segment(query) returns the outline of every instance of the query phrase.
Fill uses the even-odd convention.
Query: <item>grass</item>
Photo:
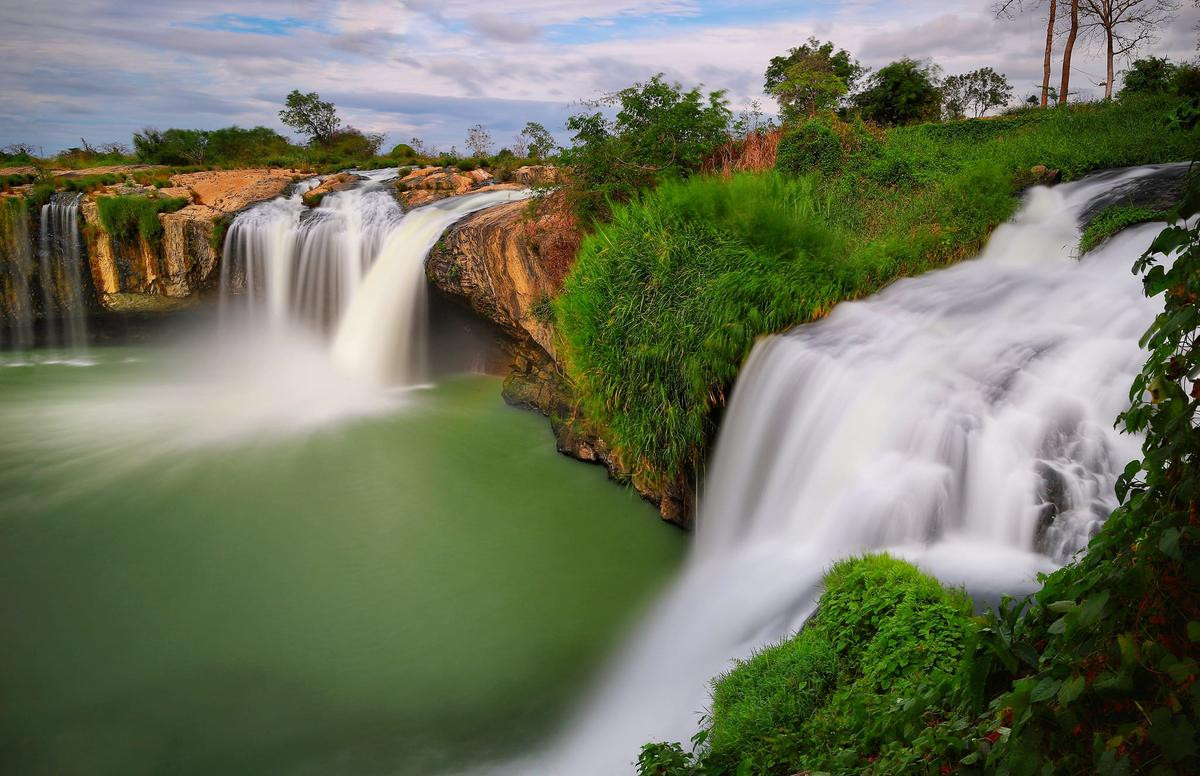
[[[1079,243],[1079,255],[1087,253],[1115,234],[1131,226],[1142,223],[1165,220],[1167,216],[1167,212],[1124,204],[1114,204],[1105,208],[1098,213],[1082,234]]]
[[[163,228],[158,216],[162,213],[175,212],[188,204],[187,198],[151,198],[139,196],[98,197],[97,202],[101,224],[111,237],[119,242],[132,241],[140,237],[152,245],[162,240]]]
[[[1017,193],[1035,180],[1029,169],[1041,163],[1069,180],[1099,169],[1186,159],[1197,142],[1197,133],[1169,133],[1166,122],[1176,103],[1163,99],[1144,99],[1018,114],[1011,117],[895,129],[884,135],[828,117],[819,131],[805,133],[799,145],[820,147],[819,170],[808,169],[789,151],[786,132],[777,154],[787,172],[694,178],[686,182],[668,182],[613,210],[612,220],[587,237],[555,308],[568,368],[583,410],[602,427],[624,463],[648,477],[674,481],[698,474],[734,377],[758,337],[822,317],[838,302],[871,294],[893,280],[955,262],[975,254],[996,226],[1009,218],[1019,204]],[[829,137],[836,137],[841,151],[835,154]]]

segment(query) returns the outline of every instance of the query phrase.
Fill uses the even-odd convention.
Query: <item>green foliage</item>
[[[760,651],[714,681],[710,725],[692,740],[700,745],[697,755],[688,759],[678,744],[653,744],[642,750],[657,753],[660,770],[641,770],[671,776],[686,774],[791,774],[799,772],[899,773],[901,758],[879,756],[876,749],[860,746],[865,735],[879,740],[906,730],[912,716],[899,710],[918,685],[948,687],[975,635],[970,599],[958,592],[948,590],[910,565],[882,554],[839,562],[827,574],[817,613],[796,636]]]
[[[558,303],[558,318],[569,349],[570,373],[578,385],[588,416],[604,421],[629,463],[654,471],[674,474],[699,464],[704,441],[712,434],[711,408],[719,403],[758,334],[819,313],[821,304],[846,292],[850,280],[837,270],[842,239],[821,222],[810,182],[773,176],[739,176],[727,183],[716,179],[669,181],[630,206],[615,209],[612,220],[586,239]]]
[[[322,101],[316,92],[303,94],[298,90],[294,90],[285,97],[285,108],[279,112],[279,117],[282,122],[308,138],[311,145],[326,146],[333,140],[341,124],[341,120],[333,103]]]
[[[721,91],[712,92],[705,96],[698,87],[685,92],[680,85],[666,82],[660,73],[644,83],[638,83],[600,100],[597,104],[619,108],[614,120],[599,111],[574,115],[567,121],[567,128],[574,133],[574,146],[564,154],[566,162],[573,168],[574,198],[578,212],[587,219],[606,215],[610,202],[624,201],[661,179],[685,177],[695,171],[709,154],[725,140],[730,114]]]
[[[823,42],[811,36],[806,43],[791,49],[786,56],[776,56],[770,60],[764,76],[764,91],[769,94],[775,94],[790,77],[788,72],[798,65],[806,68],[830,73],[841,82],[844,94],[854,89],[858,81],[866,71],[852,56],[849,52],[843,49],[835,51],[835,45],[831,42]],[[826,110],[833,105],[817,109]]]
[[[1158,220],[1164,220],[1167,214],[1161,211],[1154,211],[1144,208],[1119,203],[1108,206],[1098,213],[1082,234],[1079,244],[1080,255],[1089,252],[1109,237],[1133,225]]]
[[[813,120],[794,128],[782,136],[779,142],[776,158],[776,169],[784,173],[796,175],[812,171],[818,171],[828,174],[835,172],[843,164],[843,150],[841,142],[828,123],[817,120]]]
[[[1117,96],[1121,97],[1132,94],[1161,94],[1168,93],[1172,88],[1176,70],[1176,66],[1167,59],[1152,56],[1136,60],[1131,63],[1129,69],[1124,72],[1124,82],[1121,90]]]
[[[528,122],[521,133],[525,141],[529,158],[536,160],[546,160],[553,156],[557,148],[557,144],[554,138],[544,125],[537,122]]]
[[[39,212],[44,205],[48,203],[56,191],[56,187],[52,184],[43,183],[34,186],[25,193],[25,202],[29,211],[34,213]]]
[[[531,306],[530,311],[535,320],[545,325],[550,326],[554,325],[556,321],[556,315],[553,298],[545,294],[541,294],[535,299]]]
[[[224,214],[214,219],[209,239],[210,247],[215,255],[222,256],[224,244],[226,234],[233,220],[233,216],[229,214]]]
[[[163,131],[148,127],[133,135],[133,143],[137,160],[143,163],[165,165],[198,165],[211,164],[233,166],[260,164],[269,157],[294,155],[300,152],[274,130],[261,126],[248,129],[232,126],[210,131],[174,128]]]
[[[941,113],[942,95],[936,84],[936,73],[933,68],[911,59],[906,58],[883,67],[872,75],[866,89],[855,98],[856,103],[865,119],[886,126],[906,125],[937,120]]]
[[[805,116],[814,116],[819,112],[832,110],[837,107],[864,70],[845,50],[835,52],[833,43],[811,38],[806,44],[790,50],[787,57],[773,57],[765,73],[765,91],[775,97],[781,106],[781,118],[786,122],[795,121]]]
[[[111,196],[98,198],[97,203],[101,224],[110,237],[118,242],[129,242],[139,237],[154,245],[162,239],[163,227],[157,215],[176,211],[188,204],[187,198],[155,198],[136,196]]]
[[[942,83],[941,88],[945,112],[948,118],[962,118],[969,110],[972,116],[977,118],[986,113],[989,109],[1004,106],[1012,100],[1014,90],[1004,74],[998,73],[988,66],[964,74],[951,76]]]

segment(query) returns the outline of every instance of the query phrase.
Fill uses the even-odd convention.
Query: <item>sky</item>
[[[288,133],[277,117],[285,95],[293,89],[320,92],[353,127],[388,135],[388,145],[417,137],[442,149],[463,148],[468,126],[483,123],[502,146],[529,121],[540,121],[565,141],[564,120],[586,101],[662,72],[685,85],[725,90],[735,111],[759,98],[770,113],[775,107],[762,95],[762,75],[769,59],[813,36],[834,41],[870,68],[904,56],[932,60],[948,75],[988,65],[1007,75],[1021,98],[1039,89],[1045,20],[1035,11],[1004,22],[991,15],[992,0],[467,0],[94,0],[0,0],[0,146],[28,142],[48,154],[79,143],[129,142],[131,133],[143,127],[269,126]],[[1177,17],[1144,52],[1194,60],[1200,10],[1188,0]],[[1098,46],[1084,44],[1076,53],[1072,86],[1086,96],[1099,94],[1105,66]]]

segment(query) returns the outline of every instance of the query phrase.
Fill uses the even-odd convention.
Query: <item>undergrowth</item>
[[[1113,204],[1100,211],[1084,231],[1080,239],[1078,248],[1080,255],[1092,250],[1108,238],[1131,226],[1142,223],[1165,219],[1167,213],[1126,204]]]

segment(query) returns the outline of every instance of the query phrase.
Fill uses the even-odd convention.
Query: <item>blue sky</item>
[[[662,71],[685,84],[726,89],[735,109],[760,98],[762,73],[769,58],[815,34],[850,49],[864,64],[877,67],[901,56],[932,59],[949,74],[987,65],[1006,73],[1022,95],[1032,92],[1039,80],[1043,22],[1035,12],[1008,22],[990,17],[991,0],[589,0],[256,0],[172,0],[165,2],[106,0],[57,0],[45,3],[0,0],[5,33],[0,40],[0,145],[27,141],[49,152],[80,143],[129,142],[130,133],[145,126],[213,128],[230,124],[281,126],[276,116],[284,95],[296,87],[334,101],[350,125],[388,134],[390,144],[418,137],[441,148],[462,147],[467,127],[482,122],[502,145],[529,120],[540,121],[565,138],[562,123],[580,102]],[[1146,51],[1182,58],[1195,57],[1197,11],[1189,1],[1179,16]],[[1085,45],[1076,62],[1075,83],[1086,93],[1096,93],[1103,69],[1098,47]]]

